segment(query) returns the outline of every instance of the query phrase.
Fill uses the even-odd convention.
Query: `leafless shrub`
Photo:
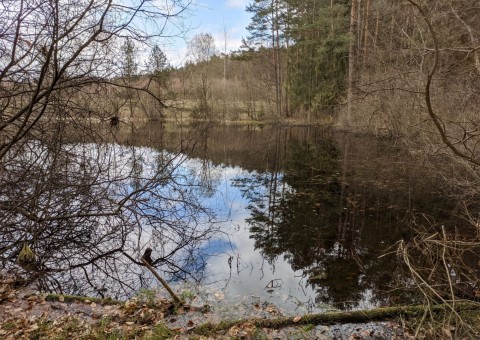
[[[116,143],[121,133],[118,125],[124,125],[120,112],[124,104],[120,99],[125,90],[148,94],[158,105],[163,106],[162,98],[149,86],[150,82],[122,82],[121,42],[127,37],[145,46],[173,32],[166,32],[169,22],[180,18],[188,3],[178,0],[161,3],[148,0],[121,1],[111,0],[48,1],[6,0],[0,4],[0,216],[0,262],[4,269],[15,272],[18,280],[36,280],[42,290],[76,293],[124,295],[148,279],[138,258],[147,246],[154,249],[155,265],[169,273],[170,278],[184,277],[203,267],[204,261],[196,252],[201,241],[214,231],[211,223],[212,214],[201,206],[196,190],[200,185],[194,168],[184,167],[185,156],[180,152],[173,154]],[[33,257],[20,256],[22,249],[31,249],[35,259],[26,263],[20,259]]]
[[[480,276],[480,243],[477,238],[479,234],[462,232],[455,228],[450,228],[443,226],[436,226],[423,215],[413,222],[416,236],[408,241],[399,241],[397,255],[405,265],[406,274],[397,277],[404,278],[400,285],[414,292],[427,308],[416,326],[415,337],[430,337],[449,338],[474,337],[479,334],[474,316],[459,311],[458,306],[465,302],[477,304],[480,296],[480,288],[478,284]],[[442,315],[432,313],[430,307],[437,304],[443,304],[446,312]]]

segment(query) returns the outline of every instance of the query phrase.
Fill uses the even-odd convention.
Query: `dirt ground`
[[[5,339],[158,339],[316,339],[401,339],[409,338],[397,324],[389,322],[358,324],[328,325],[303,325],[273,329],[255,327],[248,319],[253,318],[275,318],[281,316],[281,312],[274,306],[266,304],[238,305],[230,305],[227,311],[225,306],[198,305],[195,296],[191,296],[188,306],[174,308],[171,302],[162,297],[144,294],[124,302],[37,294],[29,289],[15,289],[3,284],[0,288],[0,338]],[[220,324],[223,320],[243,319],[247,320],[221,331],[199,335],[195,333],[199,326],[206,323]],[[298,315],[295,319],[301,320],[302,316]]]

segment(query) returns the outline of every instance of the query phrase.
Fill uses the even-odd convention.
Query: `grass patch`
[[[16,328],[17,326],[15,322],[8,322],[4,324],[0,327],[3,329],[9,331],[7,330],[12,330]]]
[[[176,332],[175,332],[171,330],[162,323],[157,323],[159,324],[155,325],[151,331],[151,334],[146,335],[145,339],[154,340],[167,339],[172,337],[176,335]]]
[[[303,329],[304,332],[309,332],[315,328],[315,325],[311,324],[308,324],[304,326]]]

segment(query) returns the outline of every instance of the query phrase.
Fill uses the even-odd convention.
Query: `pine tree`
[[[270,52],[270,62],[268,66],[272,71],[272,81],[275,93],[275,114],[280,115],[285,113],[283,86],[284,80],[282,54],[285,46],[284,23],[285,25],[284,14],[284,8],[285,2],[281,0],[255,0],[247,6],[246,11],[253,14],[251,22],[247,27],[249,34],[243,45],[250,50],[268,49]]]
[[[122,72],[124,77],[131,78],[137,75],[138,68],[138,64],[136,60],[136,56],[137,50],[135,45],[132,40],[127,38],[124,43],[122,47],[123,57],[123,67]]]
[[[293,110],[318,113],[331,111],[345,89],[345,81],[348,58],[348,7],[346,1],[339,1],[335,3],[331,0],[326,1],[310,0],[287,0],[290,10],[289,22],[287,34],[288,38],[292,43],[289,49],[289,75],[288,86],[291,103]]]
[[[127,38],[122,46],[123,58],[122,70],[123,80],[126,85],[126,92],[125,96],[129,104],[130,115],[130,119],[133,119],[135,105],[133,101],[135,95],[135,91],[132,87],[133,82],[133,78],[137,75],[138,68],[138,64],[136,60],[136,47],[133,41]]]
[[[244,41],[244,46],[251,51],[268,50],[270,54],[268,68],[272,70],[272,81],[275,91],[276,113],[281,114],[293,110],[299,112],[304,111],[308,113],[331,112],[345,90],[348,61],[349,33],[349,6],[347,0],[255,0],[247,6],[247,11],[253,14],[251,21],[247,28],[249,35]]]

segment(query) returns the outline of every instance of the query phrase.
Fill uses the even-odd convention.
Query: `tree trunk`
[[[368,30],[369,16],[370,4],[370,0],[367,0],[364,10],[364,17],[363,36],[363,63],[365,63],[367,58],[368,48]]]
[[[334,29],[334,15],[333,10],[334,0],[330,0],[330,8],[331,24],[331,34],[333,35],[335,34]]]
[[[282,114],[283,105],[282,100],[283,102],[282,93],[282,77],[281,73],[280,50],[279,20],[278,5],[278,0],[274,0],[273,17],[274,15],[274,40],[275,62],[276,84],[277,113],[278,115]]]
[[[355,47],[356,43],[356,30],[357,6],[357,0],[352,0],[351,8],[350,25],[350,36],[349,53],[348,76],[348,81],[347,104],[347,110],[346,125],[350,125],[351,121],[354,80],[355,74],[354,70],[355,66],[355,61],[356,51]]]

